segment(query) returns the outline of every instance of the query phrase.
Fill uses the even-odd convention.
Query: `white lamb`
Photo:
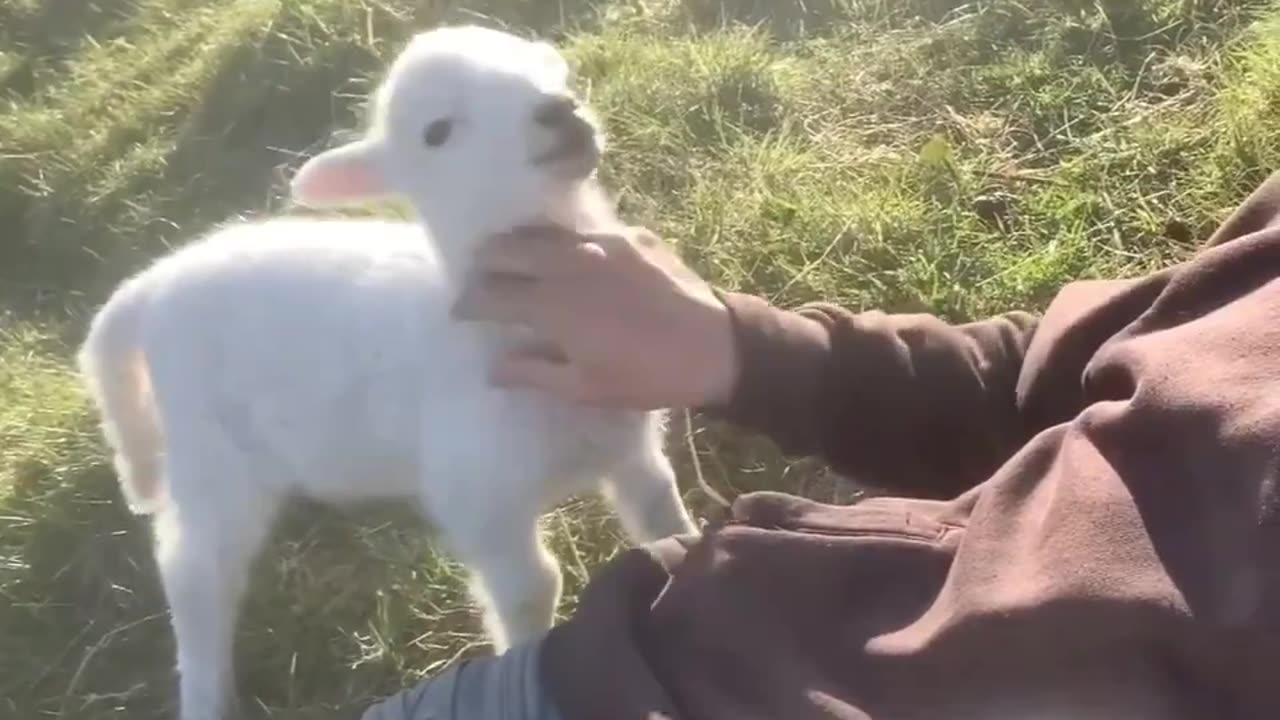
[[[163,258],[122,284],[94,319],[78,360],[101,417],[125,498],[136,513],[155,515],[156,557],[173,620],[183,720],[221,719],[233,695],[232,636],[248,569],[284,500],[297,494],[329,502],[414,497],[448,551],[468,567],[490,636],[499,651],[549,628],[561,591],[561,571],[538,537],[537,521],[552,505],[591,490],[609,496],[634,543],[694,531],[664,451],[664,414],[582,409],[533,393],[497,390],[486,383],[486,367],[495,350],[521,329],[457,323],[448,316],[471,252],[487,234],[547,218],[584,229],[617,223],[593,175],[603,146],[593,120],[571,98],[566,61],[552,46],[473,26],[426,31],[412,39],[375,94],[370,129],[361,139],[310,159],[293,179],[293,196],[304,205],[329,206],[396,197],[409,201],[420,221],[286,218],[231,224]]]

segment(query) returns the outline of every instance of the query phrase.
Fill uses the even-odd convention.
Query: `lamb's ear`
[[[368,141],[360,140],[325,151],[311,158],[300,168],[291,181],[290,191],[293,201],[306,206],[320,207],[358,204],[384,198],[391,193],[379,166],[375,146]]]

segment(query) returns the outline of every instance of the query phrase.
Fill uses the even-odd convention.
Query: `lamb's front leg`
[[[547,550],[539,534],[534,506],[516,508],[509,512],[455,517],[441,522],[448,544],[471,574],[471,594],[484,610],[484,625],[496,652],[501,653],[510,647],[538,637],[551,628],[562,589],[562,574],[558,564]]]
[[[618,515],[624,530],[634,544],[645,544],[671,536],[696,533],[697,529],[689,515],[680,495],[673,466],[656,442],[633,459],[616,468],[603,485],[604,494]]]

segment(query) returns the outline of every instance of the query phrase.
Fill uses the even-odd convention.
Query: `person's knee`
[[[559,715],[552,706],[542,686],[538,669],[541,640],[514,647],[501,655],[473,658],[454,663],[440,673],[385,699],[366,710],[360,720],[559,720]]]

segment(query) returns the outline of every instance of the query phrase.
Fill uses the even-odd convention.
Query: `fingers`
[[[453,316],[460,320],[531,324],[548,319],[564,306],[583,301],[574,293],[583,286],[574,279],[589,276],[607,254],[606,248],[626,243],[626,239],[611,235],[583,235],[555,227],[531,227],[492,237],[478,249],[470,281],[466,283],[453,309]]]
[[[603,257],[603,250],[596,238],[581,235],[565,229],[549,227],[535,227],[522,229],[490,238],[476,253],[475,270],[481,273],[504,273],[542,279],[561,277],[583,270],[590,263]]]
[[[541,285],[537,280],[506,274],[488,274],[480,277],[464,286],[452,309],[452,314],[455,319],[466,321],[485,321],[509,324],[533,324],[540,319],[547,309],[540,296]]]
[[[588,404],[593,400],[576,367],[569,363],[556,360],[537,353],[525,353],[517,352],[504,355],[497,360],[490,373],[490,381],[498,387],[512,389],[518,388],[535,390],[549,393],[569,402]]]

